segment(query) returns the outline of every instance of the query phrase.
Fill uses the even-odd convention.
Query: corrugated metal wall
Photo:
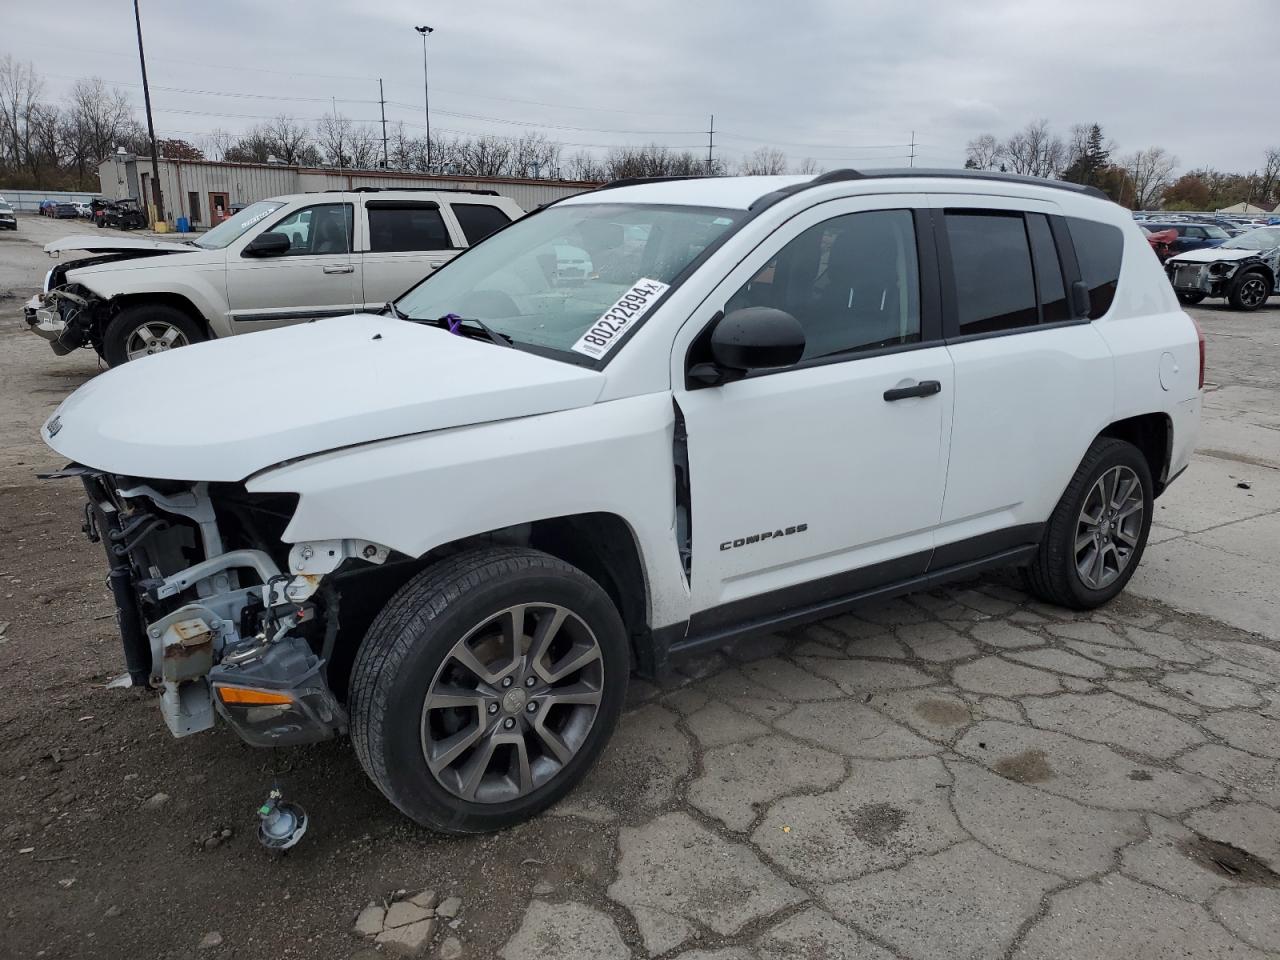
[[[159,166],[167,217],[172,224],[178,217],[190,217],[194,226],[207,228],[210,224],[211,194],[225,194],[229,204],[245,204],[279,195],[367,186],[414,188],[490,189],[512,199],[527,212],[554,200],[591,189],[593,185],[568,182],[459,177],[430,177],[374,171],[349,171],[284,166],[162,160]],[[114,200],[149,193],[151,164],[148,159],[110,157],[98,167],[104,195]],[[199,209],[192,217],[192,193]]]

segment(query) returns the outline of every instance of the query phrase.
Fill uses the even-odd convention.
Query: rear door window
[[[1036,326],[1039,322],[1036,286],[1027,231],[1022,214],[998,211],[946,210],[945,221],[954,272],[960,336]]]
[[[1082,280],[1089,286],[1090,302],[1089,319],[1096,319],[1104,315],[1110,308],[1115,296],[1121,267],[1124,242],[1122,231],[1116,226],[1080,218],[1068,217],[1067,222],[1078,262]]]
[[[485,204],[451,203],[450,205],[466,239],[467,245],[474,245],[487,236],[511,222],[507,214],[495,205]]]
[[[366,205],[369,227],[369,251],[373,253],[446,250],[454,247],[437,204],[394,201],[369,201]]]

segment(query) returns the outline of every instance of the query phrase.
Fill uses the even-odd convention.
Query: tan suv
[[[319,318],[379,309],[465,248],[524,214],[516,203],[491,191],[357,189],[277,197],[253,203],[191,242],[80,236],[48,243],[46,251],[84,250],[92,256],[57,265],[49,274],[44,292],[29,303],[25,316],[32,331],[48,339],[59,355],[91,345],[111,366],[195,342]]]

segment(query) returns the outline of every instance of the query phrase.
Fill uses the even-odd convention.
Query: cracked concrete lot
[[[99,550],[79,538],[80,493],[32,478],[51,464],[35,430],[68,388],[94,374],[88,354],[60,359],[20,328],[11,300],[0,332],[0,516],[14,535],[1,541],[0,686],[0,896],[6,904],[0,956],[188,958],[253,956],[378,958],[387,954],[355,929],[357,914],[419,889],[456,892],[462,912],[413,949],[452,960],[853,960],[1259,958],[1280,953],[1280,302],[1248,315],[1209,305],[1192,311],[1208,333],[1209,380],[1200,455],[1157,505],[1152,540],[1136,578],[1117,602],[1086,615],[1034,603],[1010,573],[894,601],[688,661],[661,687],[633,679],[629,708],[599,766],[555,809],[502,835],[444,838],[413,827],[368,784],[345,741],[271,755],[245,747],[226,729],[174,742],[147,696],[102,687],[121,667]],[[269,861],[253,842],[251,812],[276,774],[313,815],[310,834],[287,858]]]

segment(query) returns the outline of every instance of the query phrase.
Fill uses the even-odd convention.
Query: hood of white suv
[[[45,245],[44,250],[48,253],[53,254],[68,250],[80,250],[92,252],[160,251],[190,253],[198,249],[188,244],[167,241],[118,237],[113,236],[97,237],[89,235],[76,235],[53,241]]]
[[[1221,247],[1211,247],[1198,249],[1177,254],[1168,262],[1191,263],[1231,262],[1257,256],[1262,251],[1245,249],[1225,249]]]
[[[586,406],[596,401],[606,379],[600,372],[390,317],[353,315],[204,343],[134,361],[97,376],[67,398],[41,430],[46,443],[62,456],[86,466],[131,476],[196,481],[237,481],[274,464],[343,447],[400,436]]]

